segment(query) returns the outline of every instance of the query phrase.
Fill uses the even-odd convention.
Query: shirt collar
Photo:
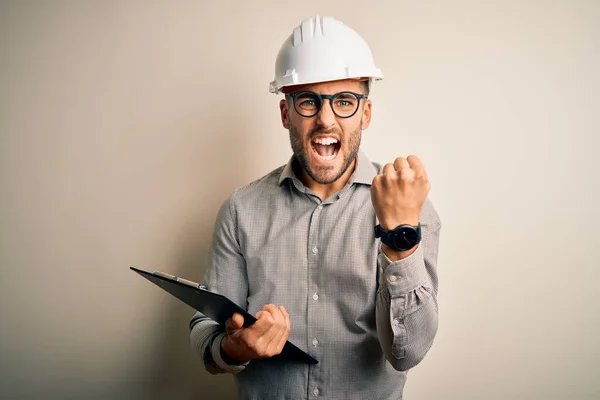
[[[358,183],[360,184],[371,185],[373,180],[378,172],[375,166],[368,158],[361,149],[358,150],[356,162],[356,168],[349,180],[348,184]],[[294,156],[292,155],[280,174],[279,181],[279,186],[288,179],[298,179],[293,170]]]

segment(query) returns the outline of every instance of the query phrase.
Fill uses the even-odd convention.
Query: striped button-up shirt
[[[193,349],[202,358],[209,373],[233,373],[242,399],[358,399],[401,399],[406,379],[406,371],[420,362],[431,347],[437,331],[438,314],[437,297],[437,256],[441,222],[430,201],[426,200],[421,213],[422,240],[415,252],[403,260],[391,262],[382,251],[380,242],[373,234],[377,222],[370,196],[370,185],[383,166],[370,160],[359,150],[355,171],[343,189],[323,201],[304,185],[293,172],[293,160],[246,186],[235,191],[223,204],[218,214],[208,267],[203,283],[207,289],[225,295],[254,316],[266,304],[284,305],[292,320],[289,341],[320,361],[314,365],[286,362],[270,358],[253,360],[241,365],[227,365],[220,355],[220,342],[225,333],[218,324],[199,313],[192,316],[190,338]]]

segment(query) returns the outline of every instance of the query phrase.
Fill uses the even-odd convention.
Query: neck
[[[344,174],[335,181],[328,184],[321,184],[315,181],[308,175],[303,168],[300,175],[302,183],[319,197],[323,201],[333,194],[342,190],[347,183],[354,172],[356,165],[356,156],[355,158],[344,173]]]

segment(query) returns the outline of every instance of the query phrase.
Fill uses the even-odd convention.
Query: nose
[[[334,125],[336,120],[336,117],[331,106],[331,99],[324,99],[322,106],[316,116],[317,117],[317,121],[321,126],[328,127]]]

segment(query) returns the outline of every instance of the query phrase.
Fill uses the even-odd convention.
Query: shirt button
[[[312,253],[316,255],[318,252],[318,251],[317,247],[313,247],[312,252]]]
[[[312,297],[314,301],[317,301],[319,297],[316,292]]]
[[[315,337],[312,341],[313,346],[316,347],[317,347],[319,343],[317,339]]]
[[[391,275],[389,278],[389,279],[391,282],[395,282],[397,280],[397,276],[395,275]]]
[[[314,394],[312,395],[318,396],[319,394],[320,393],[318,388],[314,388],[312,392]]]
[[[320,210],[322,210],[323,206],[321,205],[320,204],[317,208]]]

